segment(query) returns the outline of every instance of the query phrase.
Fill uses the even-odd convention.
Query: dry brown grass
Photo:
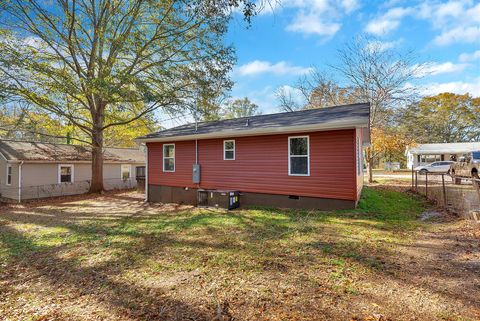
[[[474,320],[480,318],[480,305],[478,300],[480,267],[480,234],[471,223],[444,216],[440,221],[419,223],[417,219],[424,206],[421,200],[407,194],[377,187],[367,189],[359,210],[333,213],[256,209],[228,212],[217,210],[202,210],[184,206],[144,204],[140,195],[133,193],[114,193],[101,196],[76,197],[0,208],[0,315],[6,320],[314,320],[414,320]]]

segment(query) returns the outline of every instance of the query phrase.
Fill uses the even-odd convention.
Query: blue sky
[[[252,22],[251,28],[247,28],[240,14],[236,15],[231,24],[226,41],[236,47],[238,61],[232,74],[235,85],[231,93],[234,98],[248,97],[260,106],[263,113],[278,112],[278,103],[274,94],[280,87],[293,85],[300,76],[307,73],[310,67],[315,66],[321,69],[328,63],[335,63],[335,51],[356,36],[364,34],[374,37],[386,47],[402,50],[414,49],[421,61],[430,62],[430,74],[418,83],[424,95],[447,91],[462,93],[469,92],[476,96],[480,96],[480,0],[450,1],[405,1],[397,0],[383,1],[341,0],[285,0],[278,3],[272,0],[273,8],[267,6]]]

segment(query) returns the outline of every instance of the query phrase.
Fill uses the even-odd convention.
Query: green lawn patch
[[[49,265],[47,278],[57,277],[74,288],[89,293],[88,287],[98,287],[103,299],[105,291],[122,292],[112,287],[129,284],[154,286],[158,288],[172,288],[194,301],[205,299],[205,293],[199,293],[210,284],[230,289],[251,289],[238,297],[257,293],[268,296],[277,291],[275,284],[266,281],[275,279],[294,287],[322,287],[323,291],[346,295],[357,296],[362,293],[361,279],[385,272],[387,263],[395,260],[396,248],[411,241],[411,235],[419,225],[417,218],[424,209],[423,201],[410,194],[376,188],[365,187],[357,209],[335,212],[257,208],[229,211],[183,207],[172,209],[167,206],[148,206],[106,196],[95,199],[24,208],[13,207],[0,215],[0,265],[13,266],[21,262],[27,266]],[[127,310],[138,309],[142,294],[128,301]],[[253,290],[251,282],[260,284]],[[155,299],[143,297],[148,303]]]

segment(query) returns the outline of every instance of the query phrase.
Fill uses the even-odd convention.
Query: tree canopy
[[[420,143],[444,143],[459,142],[480,141],[480,97],[475,98],[468,94],[441,93],[437,95],[424,97],[417,102],[405,106],[398,114],[398,123],[401,129],[408,135],[415,138]]]
[[[229,89],[231,85],[228,75],[235,60],[233,48],[225,45],[223,40],[232,7],[243,4],[247,14],[250,1],[232,1],[227,0],[211,1],[103,1],[60,1],[13,0],[2,3],[2,40],[0,44],[0,78],[9,103],[22,101],[66,120],[85,135],[92,146],[92,192],[103,190],[103,149],[106,131],[113,127],[130,124],[157,110],[172,114],[193,107],[198,96],[209,97],[206,93]]]
[[[237,99],[229,101],[224,107],[222,113],[223,113],[222,118],[227,119],[246,117],[258,115],[260,114],[259,107],[254,103],[247,97],[242,98],[244,99]]]

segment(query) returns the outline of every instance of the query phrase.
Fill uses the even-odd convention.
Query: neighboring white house
[[[480,150],[480,142],[469,142],[467,143],[446,143],[424,144],[420,144],[414,147],[407,148],[405,155],[407,156],[407,167],[418,166],[423,165],[437,161],[449,161],[454,154],[457,158],[460,156],[467,153]]]
[[[91,152],[88,146],[71,145],[7,140],[0,140],[0,198],[6,200],[13,200],[18,201],[30,199],[86,193],[89,189],[91,177]],[[105,148],[103,173],[105,190],[132,188],[136,186],[136,168],[145,166],[145,159],[144,154],[140,149],[120,148]]]

